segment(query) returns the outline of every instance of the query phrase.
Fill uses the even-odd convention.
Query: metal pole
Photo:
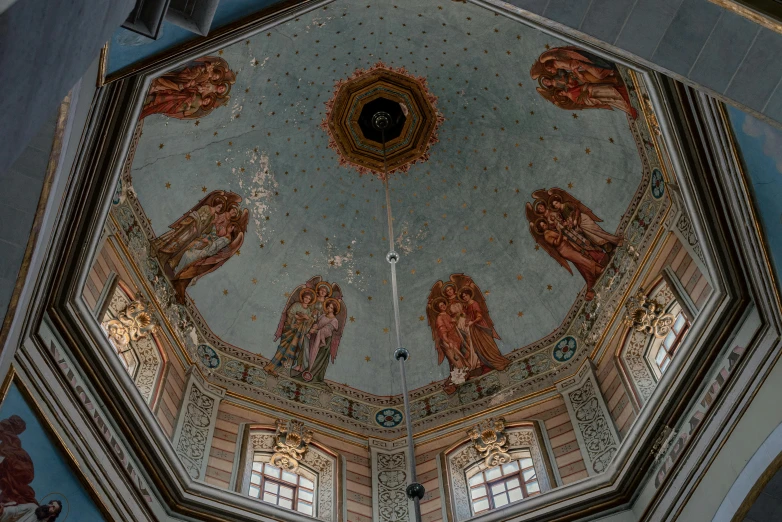
[[[401,256],[394,250],[394,238],[389,185],[387,173],[386,156],[385,127],[376,126],[381,130],[383,149],[383,178],[385,191],[389,242],[389,251],[386,258],[391,266],[391,282],[397,346],[393,356],[399,362],[407,437],[409,479],[406,494],[409,499],[413,499],[415,522],[421,522],[420,502],[425,493],[425,489],[417,480],[415,458],[415,447],[414,443],[405,365],[410,353],[402,345],[398,293],[396,271],[396,264]],[[382,119],[375,117],[373,121],[378,122]],[[386,127],[389,120],[386,119]]]

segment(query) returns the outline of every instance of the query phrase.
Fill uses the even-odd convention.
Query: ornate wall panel
[[[373,496],[373,521],[378,522],[399,522],[409,520],[413,512],[412,502],[408,500],[405,491],[408,481],[408,468],[406,440],[402,439],[390,442],[369,439],[371,457]]]
[[[218,413],[218,406],[225,394],[225,390],[212,386],[205,382],[196,368],[192,366],[187,372],[188,380],[173,439],[173,445],[176,453],[190,477],[196,480],[204,478],[208,460],[208,454]]]
[[[590,360],[586,361],[576,376],[560,383],[556,386],[564,398],[569,415],[574,428],[581,452],[589,475],[593,475],[604,472],[611,462],[620,444],[620,439],[602,395]]]

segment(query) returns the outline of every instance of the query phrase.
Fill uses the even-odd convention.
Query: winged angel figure
[[[297,286],[290,295],[281,316],[274,340],[279,342],[275,355],[264,368],[266,372],[276,376],[279,368],[290,365],[290,378],[307,382],[323,383],[329,362],[334,363],[346,323],[347,309],[342,297],[342,292],[339,284],[323,281],[322,276],[315,276],[302,285]]]
[[[494,369],[499,370],[505,369],[509,362],[500,352],[496,342],[500,337],[494,327],[483,294],[471,278],[464,274],[452,274],[447,282],[440,280],[433,285],[428,296],[427,315],[438,357],[438,365],[448,359],[451,374],[445,384],[446,388]]]
[[[573,264],[585,280],[587,285],[586,300],[592,300],[595,294],[593,287],[607,265],[616,247],[621,246],[623,240],[621,236],[608,233],[597,224],[602,221],[587,206],[567,192],[557,187],[547,190],[543,189],[533,192],[534,203],[526,203],[526,215],[531,233],[536,242],[542,247],[572,275],[572,270],[568,262]]]
[[[594,108],[613,110],[617,109],[627,113],[635,120],[638,115],[637,110],[632,107],[627,89],[615,64],[585,50],[572,46],[564,46],[550,49],[541,54],[530,69],[531,78],[538,81],[537,91],[550,102],[565,110],[578,110]]]
[[[239,250],[243,242],[249,219],[249,210],[238,207],[243,198],[232,192],[218,190],[210,193],[170,226],[170,230],[152,241],[150,252],[157,259],[173,285],[177,301],[183,305],[185,301],[185,291],[188,286],[195,284],[198,279],[220,267]]]

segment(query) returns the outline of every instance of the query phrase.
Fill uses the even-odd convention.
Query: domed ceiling
[[[177,341],[217,381],[236,393],[261,400],[300,403],[375,430],[396,427],[402,420],[379,410],[401,404],[398,368],[391,355],[396,347],[390,271],[388,215],[393,216],[393,241],[400,258],[397,268],[402,341],[412,354],[407,367],[416,420],[502,393],[507,400],[554,382],[567,367],[579,364],[601,336],[670,203],[642,104],[643,85],[630,71],[551,36],[468,3],[340,1],[234,43],[151,80],[112,215],[129,250],[155,292]],[[416,153],[382,172],[382,144],[361,132],[356,101],[339,102],[351,82],[378,69],[399,75],[404,89],[382,94],[406,115],[398,138]],[[375,167],[359,166],[339,144],[338,119],[356,140],[373,143]],[[378,96],[372,81],[350,94]]]

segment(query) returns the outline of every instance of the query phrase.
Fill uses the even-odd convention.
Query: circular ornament
[[[217,368],[220,364],[220,359],[214,349],[208,345],[204,344],[200,344],[197,348],[197,354],[201,360],[202,364],[206,367],[212,369]]]
[[[664,179],[662,173],[659,169],[655,168],[652,173],[651,180],[651,188],[652,194],[655,199],[659,199],[663,197],[665,188],[665,184]]]
[[[403,413],[394,408],[385,408],[376,412],[375,419],[378,425],[387,428],[391,428],[395,427],[401,423],[403,419]]]
[[[565,362],[571,359],[575,354],[577,346],[577,342],[575,338],[571,336],[567,336],[559,341],[554,347],[553,354],[554,359],[559,362]]]

